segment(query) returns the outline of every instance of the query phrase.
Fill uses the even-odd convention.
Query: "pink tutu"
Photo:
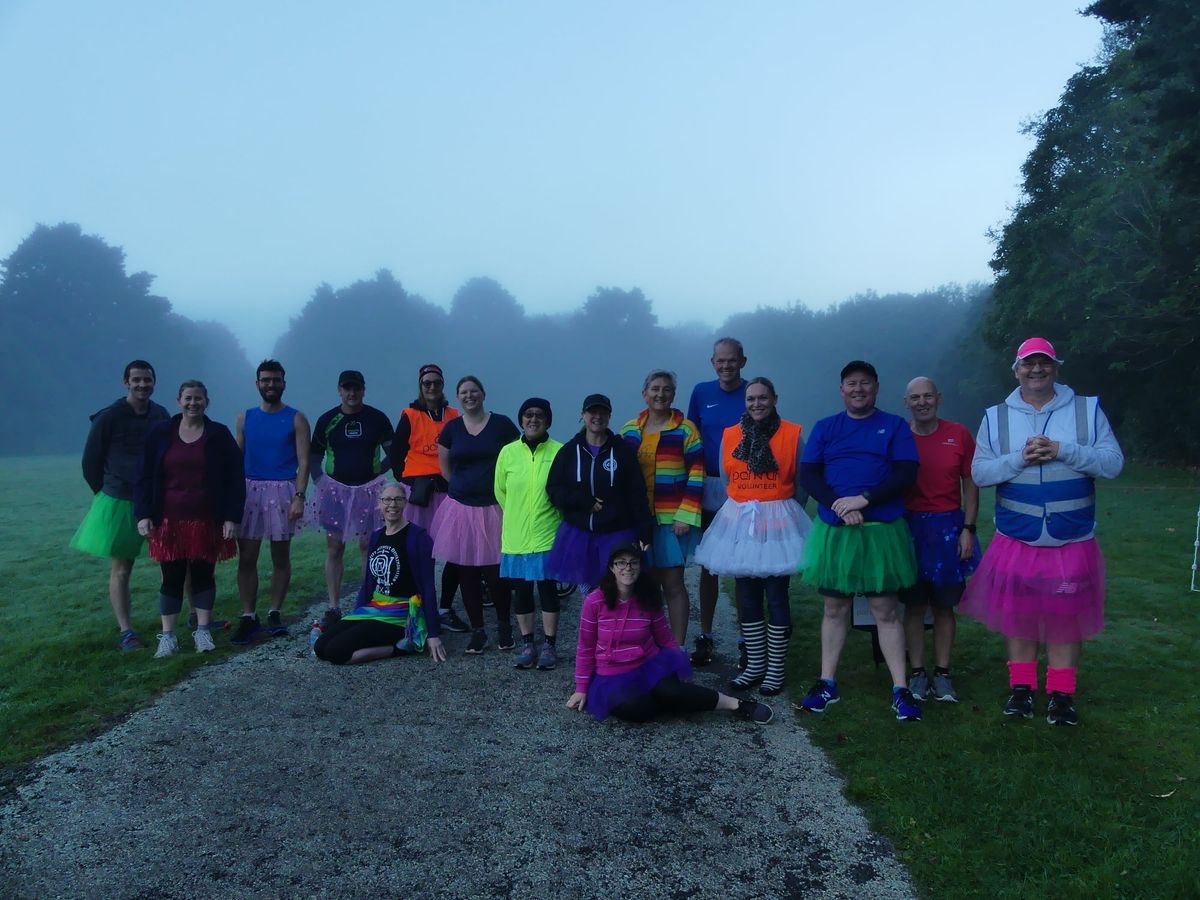
[[[256,540],[287,541],[304,526],[305,518],[293,522],[289,520],[289,511],[295,491],[295,481],[246,479],[246,499],[239,537]]]
[[[435,491],[431,496],[428,505],[423,507],[417,506],[409,502],[405,508],[405,515],[408,522],[419,526],[432,534],[432,523],[437,511],[448,497],[447,493]],[[406,494],[411,494],[410,490],[406,484]]]
[[[501,530],[502,516],[500,507],[495,504],[483,507],[467,506],[447,496],[435,515],[432,525],[433,555],[437,560],[470,566],[483,566],[498,565],[501,557]]]
[[[378,505],[379,495],[388,482],[387,476],[381,475],[372,481],[362,485],[350,486],[336,481],[326,474],[317,483],[314,497],[309,505],[308,518],[316,521],[326,534],[338,538],[344,543],[351,543],[367,537],[374,531],[384,526]]]
[[[175,520],[165,519],[151,530],[148,541],[150,557],[159,563],[183,559],[198,559],[213,563],[231,558],[235,555],[237,546],[235,540],[222,538],[222,524],[209,520]]]
[[[1053,548],[1031,546],[997,533],[965,591],[960,611],[980,621],[989,629],[1013,638],[1059,644],[1080,642],[1102,632],[1104,625],[1105,567],[1103,557],[1094,538]]]

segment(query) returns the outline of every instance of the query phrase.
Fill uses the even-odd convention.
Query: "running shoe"
[[[949,674],[935,673],[931,692],[934,700],[945,702],[958,702],[958,697]]]
[[[236,645],[250,645],[264,630],[258,617],[258,615],[240,617],[237,629],[229,642]]]
[[[557,664],[556,646],[544,641],[541,650],[538,656],[537,665],[537,669],[545,671],[554,669]]]
[[[342,614],[339,608],[335,607],[329,607],[325,612],[322,621],[322,629],[327,630],[342,619]]]
[[[930,688],[930,682],[927,674],[925,670],[921,669],[910,674],[908,681],[908,689],[916,700],[921,701],[925,700],[926,696]]]
[[[1003,711],[1004,716],[1029,718],[1033,718],[1034,698],[1032,689],[1026,685],[1015,685]]]
[[[773,711],[769,705],[749,699],[738,700],[736,714],[740,717],[759,724],[766,724],[773,720]]]
[[[695,649],[690,658],[692,664],[696,666],[704,666],[710,664],[714,658],[715,643],[712,637],[706,634],[700,634],[695,641]]]
[[[144,644],[136,632],[129,630],[121,634],[119,638],[118,647],[119,651],[123,653],[144,648]]]
[[[1069,726],[1074,726],[1078,724],[1078,715],[1073,703],[1072,695],[1056,691],[1051,694],[1048,702],[1046,720],[1050,725]]]
[[[442,630],[455,633],[467,633],[470,629],[468,624],[461,619],[452,609],[442,609],[439,614],[439,623]]]
[[[893,690],[892,705],[897,721],[908,721],[917,722],[921,720],[921,708],[909,689],[906,687]]]
[[[478,629],[473,632],[465,650],[465,654],[476,655],[482,654],[487,645],[487,635],[485,629]]]
[[[841,699],[836,684],[820,679],[812,686],[806,696],[798,703],[793,704],[793,708],[812,713],[823,713],[829,705],[835,704]]]
[[[173,632],[167,632],[158,634],[158,646],[155,654],[155,658],[163,658],[174,654],[178,652],[178,644],[176,636]]]
[[[497,624],[497,648],[501,650],[510,650],[514,648],[515,644],[511,623],[507,621],[499,621]]]
[[[288,627],[282,623],[280,610],[271,610],[268,615],[267,632],[270,637],[275,637],[286,636],[288,633]]]
[[[216,647],[210,632],[208,629],[197,629],[193,634],[194,645],[196,651],[201,653],[215,651]]]
[[[530,641],[523,641],[521,648],[514,656],[514,668],[524,670],[528,670],[534,668],[536,661],[535,647],[531,639]]]

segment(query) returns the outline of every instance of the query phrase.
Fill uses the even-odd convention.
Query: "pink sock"
[[[1026,685],[1036,692],[1038,685],[1037,661],[1022,662],[1008,661],[1010,687],[1015,687],[1019,685]]]
[[[1059,692],[1072,695],[1076,692],[1077,680],[1077,667],[1063,668],[1047,667],[1046,688],[1047,692]]]

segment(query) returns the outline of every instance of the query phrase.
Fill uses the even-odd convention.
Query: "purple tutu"
[[[317,522],[327,535],[340,539],[344,543],[351,543],[367,537],[384,524],[379,509],[379,496],[388,482],[387,476],[381,475],[367,484],[353,486],[342,484],[326,474],[317,482],[315,494],[308,511],[309,519]]]
[[[607,568],[609,556],[614,548],[621,543],[637,541],[634,529],[626,529],[608,533],[598,533],[586,532],[562,521],[557,531],[554,544],[545,565],[546,577],[565,583],[585,584],[591,586],[596,585]]]
[[[905,517],[913,537],[917,563],[917,581],[941,587],[962,584],[980,563],[981,552],[978,540],[973,534],[973,553],[969,560],[963,561],[958,558],[958,543],[964,521],[964,513],[960,510],[946,512],[922,512],[906,511]]]
[[[246,479],[246,498],[239,536],[246,539],[280,541],[290,540],[292,536],[304,526],[305,517],[293,523],[289,518],[290,507],[295,491],[295,481]]]
[[[500,552],[502,515],[500,507],[496,504],[480,507],[465,505],[448,496],[438,510],[432,523],[433,555],[437,560],[470,566],[482,566],[499,565],[501,556]]]
[[[1094,538],[1057,547],[1031,546],[997,533],[965,591],[960,610],[983,623],[988,629],[1014,638],[1055,644],[1080,642],[1097,634],[1104,629],[1105,567],[1103,557]]]
[[[428,505],[423,507],[414,505],[410,501],[405,508],[405,516],[408,522],[419,526],[432,534],[432,524],[436,513],[448,496],[445,492],[435,492],[431,495]],[[411,489],[405,484],[406,495],[411,495]]]
[[[677,648],[667,648],[661,650],[636,669],[616,675],[594,675],[588,685],[586,708],[597,720],[604,720],[615,707],[649,693],[662,680],[673,675],[677,676],[682,680],[691,680],[692,670],[687,656]]]

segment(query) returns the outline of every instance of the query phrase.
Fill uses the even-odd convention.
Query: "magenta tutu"
[[[448,496],[439,507],[432,524],[433,556],[439,560],[469,566],[487,566],[499,564],[501,555],[501,508],[495,504],[483,507],[467,506]]]
[[[431,495],[428,505],[423,507],[414,505],[410,501],[405,508],[405,518],[411,523],[421,527],[432,534],[432,524],[437,511],[449,496],[443,492],[435,492]],[[411,493],[406,485],[406,493]]]
[[[586,532],[563,521],[559,526],[553,546],[546,561],[545,568],[547,577],[563,582],[592,586],[596,585],[606,570],[611,552],[618,544],[636,541],[636,534],[631,528],[608,533]]]
[[[149,535],[149,552],[152,559],[162,562],[184,559],[198,559],[213,563],[232,558],[236,552],[236,541],[222,538],[222,526],[214,521],[204,520],[174,520],[164,519]]]
[[[1105,564],[1095,538],[1051,548],[1031,546],[997,533],[965,591],[960,611],[982,622],[988,629],[1016,638],[1047,643],[1076,643],[1092,637],[1104,629]]]
[[[246,539],[279,541],[288,540],[305,525],[304,517],[295,522],[290,521],[289,515],[292,499],[295,494],[295,484],[291,481],[246,479],[246,500],[239,536]]]
[[[661,650],[636,669],[616,675],[594,675],[588,685],[586,710],[599,720],[605,719],[615,707],[649,693],[662,680],[673,675],[677,676],[682,680],[691,680],[692,670],[687,656],[676,648],[667,648]]]
[[[388,481],[386,476],[382,475],[367,484],[354,486],[342,484],[326,474],[316,484],[315,496],[310,503],[308,513],[309,519],[316,522],[328,535],[339,538],[343,543],[350,543],[369,536],[372,532],[384,526],[378,505],[379,496]]]

